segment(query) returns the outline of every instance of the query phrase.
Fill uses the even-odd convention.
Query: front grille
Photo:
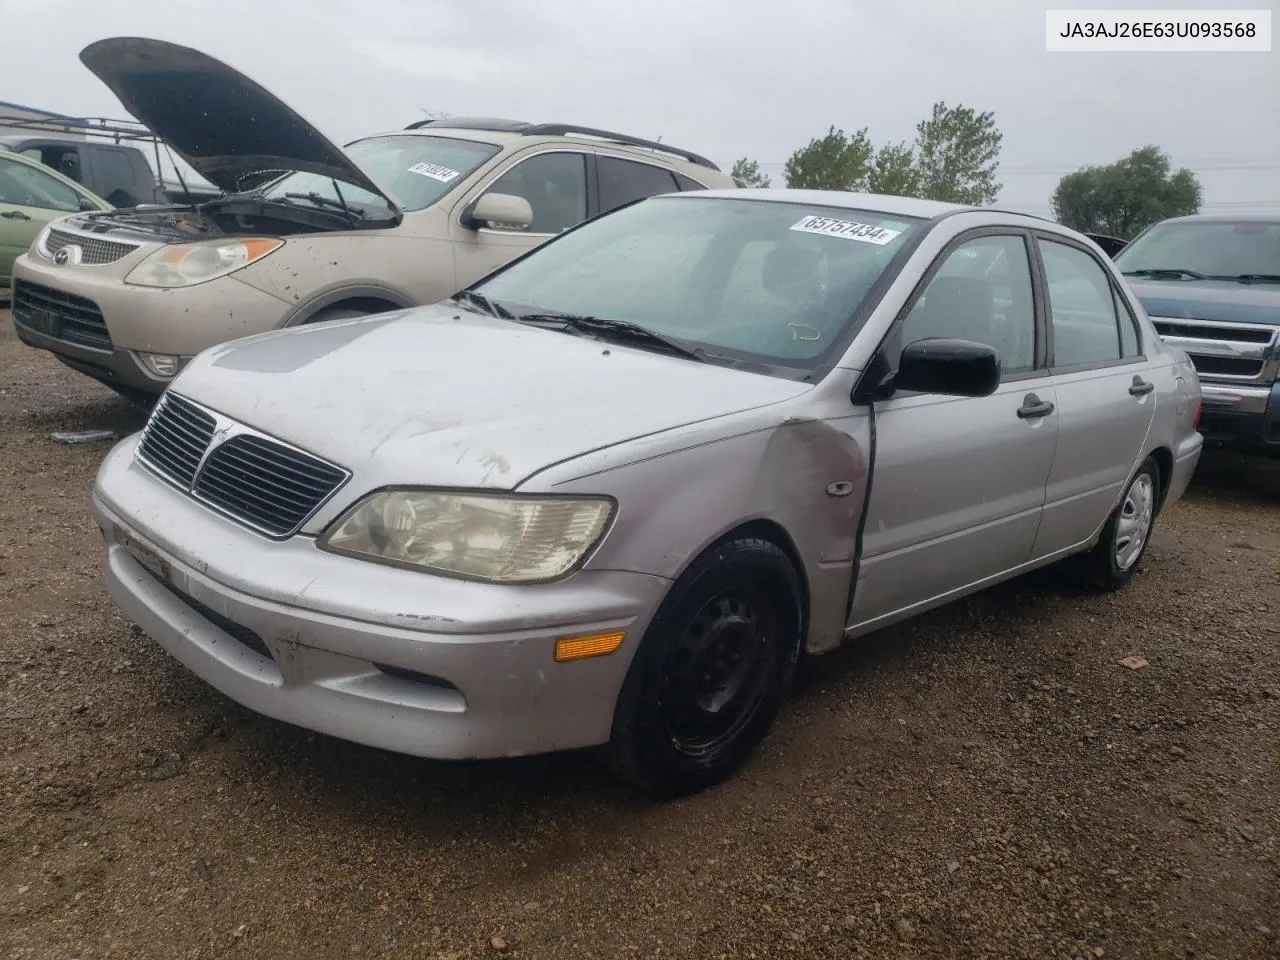
[[[196,480],[195,493],[203,499],[273,535],[287,535],[300,527],[310,515],[345,479],[345,472],[318,459],[263,437],[239,434],[214,449]]]
[[[84,265],[102,265],[114,262],[139,249],[137,244],[106,240],[69,233],[53,228],[44,242],[44,252],[51,256],[64,247],[75,244],[83,251],[79,262]]]
[[[200,501],[271,537],[291,536],[346,480],[349,474],[337,466],[247,428],[168,391],[157,406],[146,427],[138,449],[138,457],[153,470]],[[214,438],[229,434],[221,443]]]
[[[1263,365],[1262,360],[1240,359],[1189,354],[1190,358],[1198,373],[1206,375],[1222,375],[1244,377],[1256,377],[1261,373]]]
[[[147,424],[139,448],[139,453],[153,466],[182,487],[189,488],[194,479],[196,470],[212,438],[216,425],[214,417],[186,400],[166,392]]]
[[[1252,327],[1236,326],[1225,328],[1200,324],[1190,321],[1156,320],[1154,324],[1161,337],[1176,337],[1264,344],[1270,343],[1274,334],[1271,328],[1263,326]]]
[[[98,349],[112,350],[113,344],[101,311],[95,303],[89,299],[25,281],[14,281],[11,293],[13,318],[15,323],[29,330],[69,343]]]

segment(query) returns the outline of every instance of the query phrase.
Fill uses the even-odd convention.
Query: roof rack
[[[628,135],[595,128],[559,123],[543,123],[529,126],[524,132],[535,135],[559,136],[573,134],[598,138],[617,143],[646,149],[680,157],[699,166],[718,171],[720,168],[712,161],[698,154],[673,146]]]
[[[445,118],[428,118],[411,123],[403,129],[410,130],[435,125],[445,128],[490,130],[517,132],[527,135],[561,136],[574,134],[596,138],[619,144],[636,147],[679,157],[697,165],[716,171],[721,170],[714,162],[698,154],[677,147],[624,134],[596,128],[560,123],[540,123],[536,124],[496,118]]]

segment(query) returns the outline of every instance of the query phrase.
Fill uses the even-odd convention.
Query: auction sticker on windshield
[[[424,162],[420,162],[410,167],[409,172],[429,177],[442,182],[448,182],[458,177],[460,172],[441,165]]]
[[[888,229],[872,224],[848,221],[833,218],[808,215],[789,229],[796,231],[842,238],[880,245],[885,245],[901,235],[901,231]]]

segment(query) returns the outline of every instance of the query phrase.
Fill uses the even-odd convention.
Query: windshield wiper
[[[674,354],[701,362],[708,362],[708,355],[701,348],[688,345],[675,338],[662,335],[630,321],[615,319],[555,312],[531,312],[514,317],[518,322],[536,325],[552,325],[621,340],[629,340],[651,346],[656,346]]]
[[[286,198],[292,199],[307,200],[318,206],[331,207],[342,211],[350,216],[351,208],[344,202],[332,199],[313,191],[307,193],[289,192],[282,195]]]
[[[473,290],[463,290],[454,295],[451,300],[501,319],[514,319],[511,312],[496,302]]]
[[[1280,283],[1280,274],[1254,273],[1245,273],[1245,274],[1213,276],[1209,279],[1245,282]]]
[[[1208,279],[1205,275],[1192,270],[1180,268],[1159,268],[1157,269],[1144,269],[1124,272],[1124,275],[1129,276],[1153,278],[1171,277],[1176,278],[1187,278],[1197,280],[1203,280]]]

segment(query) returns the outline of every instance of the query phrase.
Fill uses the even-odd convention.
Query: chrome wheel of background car
[[[1154,515],[1155,493],[1153,477],[1148,473],[1140,473],[1131,484],[1124,498],[1117,523],[1114,549],[1116,566],[1121,570],[1128,570],[1141,554],[1150,532]]]
[[[707,602],[685,629],[677,645],[671,651],[663,677],[661,699],[664,726],[674,748],[687,755],[696,756],[718,749],[738,736],[747,725],[763,697],[776,656],[774,638],[776,617],[765,603],[748,601],[740,592],[731,589]]]

